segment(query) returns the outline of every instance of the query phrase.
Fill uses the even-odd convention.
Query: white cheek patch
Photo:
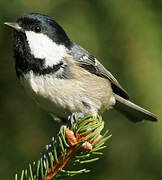
[[[57,44],[53,41],[46,35],[41,33],[36,33],[32,31],[25,31],[27,39],[31,52],[32,55],[36,58],[45,59],[45,67],[52,66],[58,64],[63,57],[64,57],[66,52],[66,48],[62,45],[59,45]]]

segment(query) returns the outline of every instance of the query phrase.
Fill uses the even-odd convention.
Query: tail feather
[[[139,122],[143,120],[156,121],[159,119],[154,114],[135,104],[115,94],[114,95],[116,100],[115,109],[121,113],[125,116],[130,120],[134,122]]]

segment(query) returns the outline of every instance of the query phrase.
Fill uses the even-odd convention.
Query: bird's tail
[[[116,100],[116,104],[115,104],[114,108],[125,116],[130,120],[134,122],[139,122],[143,120],[156,121],[158,120],[156,116],[152,113],[131,102],[130,101],[123,98],[115,94],[114,95]]]

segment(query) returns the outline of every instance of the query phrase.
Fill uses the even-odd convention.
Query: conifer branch
[[[53,137],[51,142],[47,145],[43,153],[41,158],[36,162],[29,164],[29,166],[26,170],[22,170],[21,176],[15,175],[15,180],[50,180],[55,177],[72,176],[77,174],[86,173],[90,171],[86,169],[83,169],[75,171],[71,171],[63,169],[69,161],[73,159],[73,163],[78,166],[83,164],[92,162],[98,160],[99,158],[98,156],[103,154],[99,151],[107,146],[103,145],[112,136],[108,134],[108,130],[102,137],[101,132],[104,127],[104,122],[100,115],[95,119],[92,115],[88,115],[84,117],[81,117],[77,114],[72,115],[68,122],[70,122],[66,126],[62,126],[59,132],[55,138]]]

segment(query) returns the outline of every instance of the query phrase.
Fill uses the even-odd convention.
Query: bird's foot
[[[81,119],[85,117],[85,114],[84,114],[80,112],[78,113],[77,111],[76,113],[72,113],[72,114],[68,116],[68,123],[69,121],[71,126],[75,123],[79,121]]]

